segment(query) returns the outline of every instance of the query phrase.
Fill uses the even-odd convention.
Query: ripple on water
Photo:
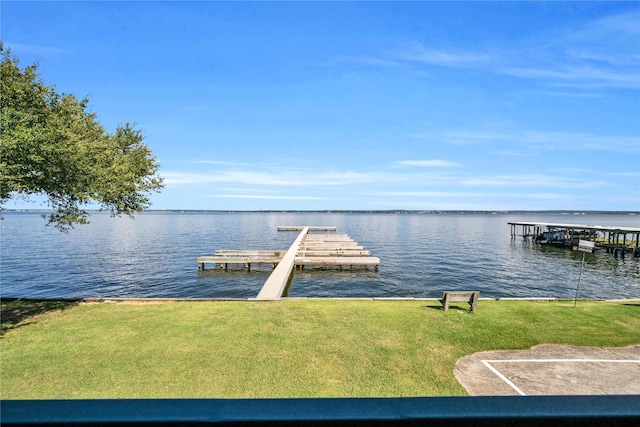
[[[439,297],[442,290],[480,289],[482,297],[540,297],[573,298],[581,264],[581,253],[540,247],[510,239],[509,221],[567,222],[565,218],[556,216],[466,215],[291,213],[171,213],[149,212],[135,218],[112,218],[104,214],[93,214],[89,226],[80,226],[66,234],[45,226],[39,214],[6,212],[0,248],[2,297],[173,297],[244,298],[256,296],[270,272],[270,268],[263,269],[198,272],[195,259],[199,256],[213,254],[214,249],[287,249],[296,236],[296,232],[276,232],[277,225],[334,225],[381,259],[380,271],[295,271],[289,296],[330,297]],[[640,260],[627,257],[623,260],[606,254],[586,255],[579,296],[587,298],[613,298],[640,297]],[[639,227],[640,218],[620,215],[585,215],[580,222]]]

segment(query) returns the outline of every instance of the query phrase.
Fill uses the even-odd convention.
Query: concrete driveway
[[[640,344],[622,348],[600,348],[545,344],[521,351],[494,351],[480,352],[463,358],[458,361],[455,370],[455,376],[471,395],[593,395],[640,394]]]

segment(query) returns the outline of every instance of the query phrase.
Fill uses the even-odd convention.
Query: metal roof
[[[626,233],[640,233],[640,227],[614,226],[587,225],[579,224],[553,223],[535,222],[507,222],[511,225],[530,226],[545,226],[549,228],[560,228],[603,231]]]

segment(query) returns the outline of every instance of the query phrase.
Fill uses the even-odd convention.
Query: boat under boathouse
[[[521,222],[509,222],[511,229],[511,238],[523,237],[525,239],[531,239],[536,243],[567,248],[577,251],[580,240],[595,242],[594,251],[603,250],[614,255],[623,257],[627,254],[631,254],[635,257],[640,257],[640,228],[634,227],[606,226],[556,223]]]

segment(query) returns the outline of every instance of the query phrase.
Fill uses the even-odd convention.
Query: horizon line
[[[504,210],[506,209],[492,210],[460,209],[445,210],[435,209],[326,209],[313,209],[309,210],[295,209],[284,209],[280,210],[276,209],[147,209],[137,215],[146,213],[161,212],[168,212],[177,213],[184,212],[241,213],[399,213],[409,213],[432,214],[448,213],[469,214],[511,214],[534,213],[557,214],[619,214],[640,215],[640,211],[628,210],[561,210],[555,209],[525,210]],[[48,209],[17,209],[0,209],[0,212],[31,212],[38,213],[53,212],[56,210]],[[100,213],[111,213],[107,210],[99,209],[86,209],[85,212]]]

